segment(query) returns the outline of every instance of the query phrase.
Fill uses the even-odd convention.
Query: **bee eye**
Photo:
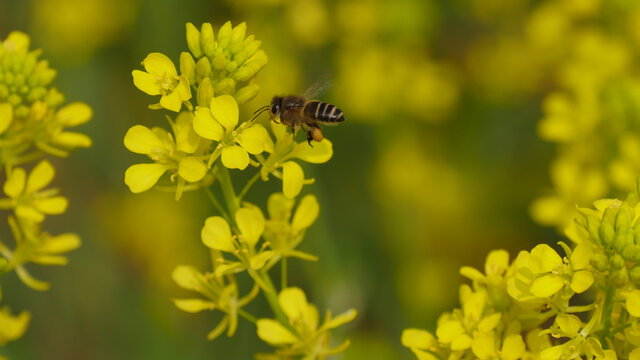
[[[279,111],[279,104],[275,103],[277,104],[273,104],[271,111],[274,115],[275,114]]]

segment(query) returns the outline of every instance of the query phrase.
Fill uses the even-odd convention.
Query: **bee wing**
[[[312,100],[325,93],[332,87],[332,82],[328,78],[324,77],[317,81],[304,92],[302,96],[308,100]]]

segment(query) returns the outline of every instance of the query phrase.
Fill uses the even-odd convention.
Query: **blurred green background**
[[[11,359],[250,359],[254,352],[269,350],[256,336],[254,325],[243,320],[235,337],[208,342],[205,337],[219,314],[207,313],[192,315],[179,311],[169,299],[186,295],[170,279],[171,270],[178,264],[193,264],[206,270],[209,254],[198,238],[204,219],[215,212],[201,192],[187,192],[177,204],[171,194],[151,192],[133,196],[123,183],[124,169],[142,159],[123,148],[123,136],[134,123],[150,126],[164,122],[160,113],[146,108],[153,100],[133,86],[131,72],[149,52],[163,52],[177,64],[180,52],[186,50],[185,23],[211,22],[216,30],[224,21],[248,22],[248,31],[262,41],[270,63],[257,77],[262,93],[242,109],[247,115],[277,94],[298,94],[318,81],[329,79],[333,86],[321,98],[342,108],[347,122],[324,132],[334,145],[334,158],[324,165],[302,165],[317,181],[303,190],[317,194],[321,205],[320,218],[308,233],[300,249],[320,256],[319,263],[290,262],[290,284],[302,287],[318,308],[340,312],[354,306],[360,316],[336,336],[353,340],[350,348],[337,359],[410,359],[413,355],[399,343],[404,327],[433,328],[439,314],[456,306],[461,264],[482,268],[488,250],[505,247],[513,256],[539,242],[553,243],[561,239],[554,230],[535,225],[528,215],[528,204],[550,186],[548,167],[555,149],[535,134],[543,97],[554,85],[549,73],[551,60],[531,46],[532,17],[545,4],[578,4],[588,11],[591,1],[463,0],[299,0],[185,1],[169,0],[1,0],[0,5],[0,39],[15,29],[30,34],[33,48],[41,48],[59,74],[54,83],[69,101],[86,101],[94,110],[94,119],[82,129],[94,139],[94,147],[74,153],[68,160],[53,159],[57,174],[54,184],[71,200],[67,214],[46,219],[51,233],[79,232],[84,246],[70,254],[67,267],[39,269],[30,265],[34,274],[52,283],[52,290],[39,294],[23,286],[14,275],[3,277],[4,302],[17,311],[27,308],[34,316],[25,337],[0,350]],[[262,206],[277,184],[258,184],[247,199]],[[249,308],[253,314],[270,315],[262,295]]]

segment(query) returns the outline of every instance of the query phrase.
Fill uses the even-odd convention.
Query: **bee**
[[[324,137],[321,130],[321,125],[335,125],[344,121],[344,113],[337,107],[328,103],[315,100],[307,100],[305,96],[287,95],[289,96],[274,96],[271,101],[270,105],[261,108],[255,113],[259,114],[268,109],[270,116],[270,120],[279,123],[286,125],[291,129],[294,137],[298,129],[302,128],[307,134],[307,140],[310,146],[312,140],[318,142],[322,141]]]

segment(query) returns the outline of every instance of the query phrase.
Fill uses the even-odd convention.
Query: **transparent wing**
[[[323,77],[311,86],[303,93],[303,97],[308,100],[312,100],[317,98],[327,92],[331,87],[332,83],[327,77]]]

